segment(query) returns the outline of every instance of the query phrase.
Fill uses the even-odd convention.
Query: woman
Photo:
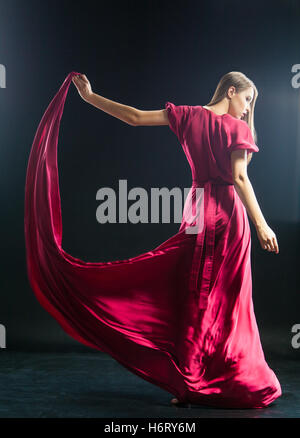
[[[247,173],[247,166],[254,152],[258,152],[253,119],[257,91],[253,82],[240,72],[231,72],[222,77],[211,102],[205,106],[175,105],[168,101],[164,109],[156,111],[143,111],[107,99],[94,93],[86,76],[73,72],[68,76],[43,117],[34,141],[28,165],[25,196],[25,230],[28,273],[31,285],[40,303],[60,324],[67,333],[80,342],[109,354],[127,369],[175,395],[172,404],[189,403],[231,408],[265,408],[281,395],[281,386],[275,374],[267,365],[262,348],[253,308],[250,252],[252,240],[246,210],[255,226],[261,247],[271,252],[279,252],[276,236],[267,224],[260,209]],[[68,88],[72,80],[83,100],[132,126],[169,125],[179,140],[191,167],[193,183],[185,203],[182,222],[178,233],[153,250],[127,260],[99,263],[87,263],[68,254],[61,247],[62,236],[61,215],[56,153],[59,125]],[[189,229],[200,221],[203,226],[192,234]],[[198,213],[195,220],[195,206]]]

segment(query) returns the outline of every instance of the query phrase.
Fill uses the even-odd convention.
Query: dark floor
[[[26,352],[2,350],[1,354],[0,377],[0,418],[141,418],[221,418],[273,418],[277,417],[294,418],[300,418],[300,384],[299,361],[281,358],[268,359],[268,364],[275,372],[281,384],[283,393],[273,404],[266,408],[260,409],[217,409],[205,406],[177,407],[169,405],[173,395],[147,382],[130,372],[109,356],[100,352],[63,352],[59,353],[43,352]]]

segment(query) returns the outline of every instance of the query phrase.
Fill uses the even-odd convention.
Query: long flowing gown
[[[70,72],[48,107],[38,127],[29,157],[25,189],[25,235],[27,270],[30,284],[39,302],[56,320],[68,335],[85,345],[108,354],[130,371],[176,396],[182,402],[229,408],[265,408],[281,395],[281,386],[275,374],[265,361],[253,307],[250,252],[251,238],[247,213],[233,185],[231,172],[230,151],[238,149],[247,149],[248,153],[260,151],[253,140],[248,124],[227,114],[217,115],[201,106],[175,105],[170,102],[166,103],[170,129],[176,134],[191,167],[193,182],[185,202],[182,220],[178,233],[153,250],[129,259],[100,263],[85,262],[66,253],[62,247],[62,224],[57,159],[57,146],[60,122],[66,97],[72,78],[78,72]]]

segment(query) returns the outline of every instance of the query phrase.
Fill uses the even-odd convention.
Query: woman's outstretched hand
[[[258,238],[260,242],[262,249],[266,249],[270,252],[274,252],[278,254],[279,253],[279,249],[277,239],[275,234],[270,227],[266,224],[264,225],[256,228]]]
[[[80,96],[81,96],[83,100],[88,101],[89,98],[92,94],[92,90],[90,82],[84,74],[79,74],[81,75],[77,75],[73,76],[72,81],[76,87]]]

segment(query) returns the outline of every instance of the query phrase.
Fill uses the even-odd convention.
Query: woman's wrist
[[[86,96],[85,95],[84,99],[87,103],[91,103],[94,93],[92,92],[90,93]]]
[[[256,229],[257,230],[259,231],[260,230],[267,226],[267,224],[266,220],[263,219],[259,221],[254,224]]]

